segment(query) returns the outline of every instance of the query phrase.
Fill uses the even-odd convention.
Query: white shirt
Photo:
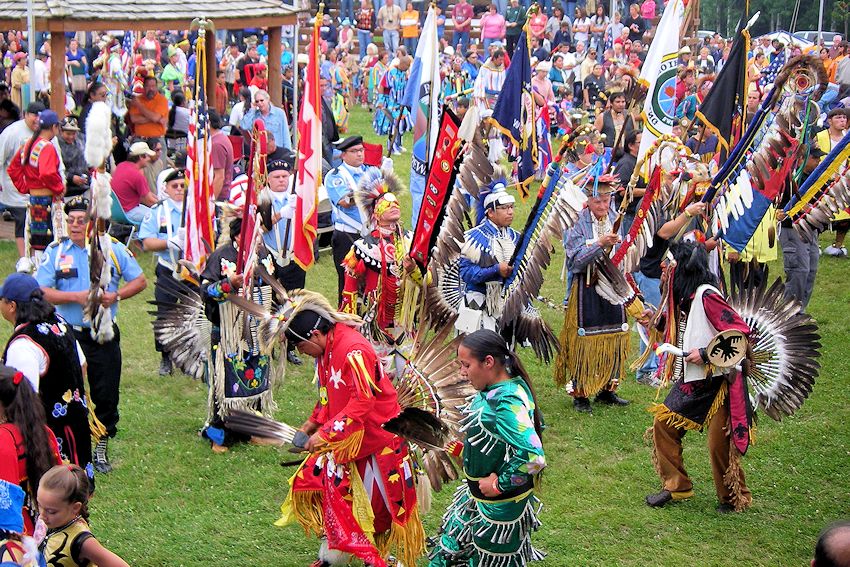
[[[239,127],[242,119],[244,115],[244,102],[240,101],[233,105],[230,115],[229,120],[229,125]]]
[[[34,72],[31,76],[31,85],[33,90],[37,92],[43,92],[48,90],[49,83],[48,72],[48,67],[43,60],[36,58],[33,65]]]
[[[45,352],[40,346],[27,336],[19,336],[10,343],[7,350],[5,364],[23,373],[30,383],[35,391],[39,392],[40,377],[46,373],[49,361]],[[78,342],[74,341],[82,367],[86,364],[86,358]]]

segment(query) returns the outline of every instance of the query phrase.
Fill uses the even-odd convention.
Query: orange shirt
[[[130,105],[129,113],[134,126],[134,135],[142,137],[161,137],[165,135],[166,131],[166,127],[159,123],[139,123],[138,118],[142,116],[141,111]],[[138,103],[149,111],[153,112],[162,117],[167,119],[169,110],[167,100],[161,93],[157,93],[154,98],[149,100],[144,96],[134,97]]]

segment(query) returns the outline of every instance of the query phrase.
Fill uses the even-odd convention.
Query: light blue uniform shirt
[[[271,106],[268,116],[262,116],[257,108],[252,108],[245,113],[240,123],[241,128],[249,132],[252,130],[254,121],[260,119],[264,123],[266,130],[272,133],[274,137],[276,146],[292,150],[290,131],[287,119],[283,110],[277,107]]]
[[[281,213],[281,218],[273,226],[271,230],[263,234],[263,241],[267,249],[273,254],[278,257],[284,257],[288,256],[291,249],[291,244],[293,237],[291,227],[287,236],[287,229],[291,224],[291,219],[294,213],[295,202],[297,198],[287,190],[286,192],[278,193],[274,193],[265,188],[272,201],[272,213]]]
[[[332,218],[335,230],[352,233],[361,233],[362,225],[359,209],[353,204],[349,207],[343,207],[338,204],[344,197],[349,196],[359,184],[364,174],[371,169],[378,170],[372,166],[351,167],[344,162],[326,174],[324,182],[329,200],[332,206]]]
[[[154,206],[145,218],[139,228],[138,237],[141,241],[147,238],[155,238],[167,241],[171,236],[176,236],[182,222],[182,203],[180,209],[170,202],[166,200]],[[165,250],[154,252],[160,264],[172,269],[175,267],[178,259],[177,254],[166,248]]]
[[[69,239],[64,239],[50,245],[45,252],[45,256],[36,274],[36,280],[41,287],[51,288],[61,291],[76,292],[89,290],[91,286],[88,250],[78,246]],[[107,260],[110,266],[112,275],[107,291],[118,292],[120,280],[131,281],[142,275],[143,271],[130,251],[121,243],[113,239],[112,244],[112,255]],[[82,306],[76,303],[56,304],[56,311],[72,326],[84,327]],[[111,307],[112,317],[116,317],[118,304],[114,303]]]

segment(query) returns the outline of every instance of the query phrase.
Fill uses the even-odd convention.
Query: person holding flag
[[[672,134],[676,107],[675,91],[680,43],[679,31],[683,17],[684,9],[682,0],[670,0],[665,8],[641,71],[638,81],[648,90],[641,117],[644,124],[644,130],[638,155],[639,161],[660,136],[664,134]]]
[[[516,162],[516,173],[518,189],[523,198],[528,195],[528,188],[532,181],[538,165],[538,141],[536,123],[538,114],[532,93],[531,64],[526,29],[521,34],[517,48],[512,58],[492,114],[491,122],[507,141],[509,159]],[[500,50],[496,50],[493,57],[495,59]],[[491,147],[491,161],[493,156]]]
[[[410,114],[413,121],[413,145],[410,180],[410,189],[412,200],[412,217],[411,226],[416,227],[425,188],[425,181],[437,141],[439,127],[440,95],[440,83],[439,39],[437,33],[435,7],[432,5],[429,10],[415,54],[405,92],[401,104],[410,109]]]

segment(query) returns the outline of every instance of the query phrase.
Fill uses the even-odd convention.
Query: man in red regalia
[[[290,298],[292,308],[283,321],[286,337],[300,352],[317,359],[319,399],[310,417],[302,426],[293,443],[311,452],[290,480],[291,490],[282,508],[281,526],[296,520],[308,532],[318,535],[323,541],[316,566],[346,564],[352,554],[370,566],[385,566],[388,553],[394,553],[407,565],[413,565],[424,550],[424,533],[418,511],[412,458],[403,439],[384,430],[381,425],[401,412],[396,391],[386,375],[371,344],[358,330],[360,319],[335,312],[322,296],[301,290]]]

